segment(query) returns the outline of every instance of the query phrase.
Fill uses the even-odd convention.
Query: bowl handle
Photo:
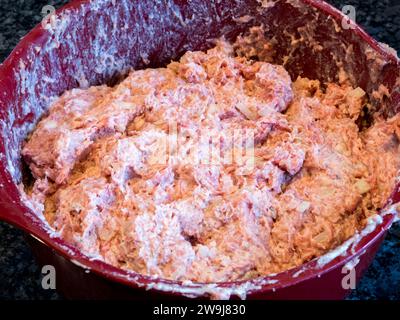
[[[0,162],[0,221],[4,221],[24,230],[29,231],[30,227],[29,217],[30,215],[27,208],[21,202],[21,197],[20,192],[17,187],[15,183],[12,179],[8,171],[6,170],[4,162]]]

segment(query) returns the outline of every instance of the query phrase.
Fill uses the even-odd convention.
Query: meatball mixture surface
[[[114,87],[100,86],[68,91],[55,101],[24,146],[22,154],[34,177],[34,184],[26,189],[31,199],[41,206],[48,223],[67,240],[85,253],[96,256],[117,267],[170,279],[215,282],[252,278],[289,269],[321,255],[341,244],[365,226],[367,219],[383,206],[391,191],[400,165],[399,149],[400,129],[399,115],[386,120],[377,115],[368,128],[359,124],[368,102],[364,90],[345,84],[324,83],[299,77],[294,83],[284,67],[235,55],[233,46],[221,40],[216,47],[205,52],[188,52],[177,62],[173,62],[165,68],[132,71],[126,79]]]

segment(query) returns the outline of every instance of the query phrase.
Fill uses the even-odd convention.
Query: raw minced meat
[[[368,218],[383,206],[391,191],[400,163],[399,150],[400,116],[385,120],[376,115],[372,126],[361,130],[358,121],[368,101],[364,91],[346,84],[321,83],[300,77],[294,83],[283,67],[234,55],[233,46],[221,40],[216,47],[205,52],[188,52],[177,62],[173,62],[165,68],[132,71],[126,79],[113,88],[102,86],[68,91],[54,102],[23,148],[22,154],[36,180],[28,192],[31,199],[42,205],[48,222],[68,241],[86,253],[100,257],[112,265],[141,273],[171,279],[207,282],[231,281],[279,272],[301,264],[325,253],[342,243],[364,227]]]

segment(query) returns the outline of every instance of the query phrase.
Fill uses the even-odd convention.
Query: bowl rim
[[[359,242],[351,249],[346,250],[345,254],[338,256],[319,268],[317,264],[318,257],[302,265],[275,275],[269,275],[254,279],[230,282],[201,283],[169,280],[141,274],[131,271],[115,267],[107,263],[88,256],[59,237],[54,235],[42,220],[38,218],[36,214],[21,201],[19,190],[13,182],[3,161],[0,164],[0,180],[3,191],[3,195],[7,196],[6,201],[0,199],[0,219],[12,224],[18,227],[68,260],[80,267],[109,280],[134,288],[144,288],[170,294],[182,294],[188,296],[203,296],[205,286],[212,291],[220,289],[230,290],[235,295],[243,288],[248,295],[268,292],[289,287],[313,278],[319,277],[349,262],[365,253],[368,248],[381,238],[391,226],[396,217],[392,214],[382,216],[382,223],[378,224],[372,232],[363,236]],[[19,43],[4,62],[0,66],[0,86],[3,80],[13,76],[13,71],[32,45],[41,46],[46,42],[48,36],[47,32],[40,23],[29,32]],[[366,33],[358,24],[354,24],[352,31],[374,50],[389,60],[399,63],[398,58],[384,46]],[[326,2],[319,0],[299,0],[305,4],[313,7],[338,21],[345,18],[344,14]],[[68,10],[78,10],[82,6],[87,4],[92,0],[73,0],[57,10],[55,14],[59,15]],[[23,214],[12,215],[6,214],[7,210],[15,210]],[[391,199],[399,192],[394,192]],[[12,202],[12,207],[8,204]],[[395,190],[399,189],[397,185]]]

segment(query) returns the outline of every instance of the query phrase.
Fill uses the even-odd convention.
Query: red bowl
[[[178,58],[187,50],[203,50],[212,46],[212,39],[222,36],[232,40],[252,26],[263,24],[267,38],[274,38],[275,63],[283,63],[294,79],[299,75],[323,81],[336,81],[340,67],[350,74],[353,85],[362,87],[369,95],[373,105],[389,116],[399,111],[400,103],[400,63],[394,51],[374,40],[355,24],[346,24],[345,16],[325,2],[316,0],[258,1],[235,1],[169,0],[165,1],[137,0],[76,0],[58,10],[54,16],[32,30],[19,44],[0,68],[0,219],[15,225],[31,235],[28,239],[40,263],[55,265],[57,272],[57,288],[66,298],[134,298],[138,299],[192,297],[209,297],[216,293],[231,293],[233,298],[238,296],[256,299],[341,299],[349,292],[341,284],[346,273],[343,267],[350,262],[359,278],[370,263],[395,218],[394,214],[382,215],[382,221],[360,236],[354,244],[343,250],[324,265],[314,260],[300,267],[276,275],[250,281],[210,284],[183,283],[154,278],[119,269],[101,261],[90,259],[50,231],[41,218],[22,201],[18,185],[22,182],[23,168],[19,152],[21,144],[50,103],[48,97],[56,96],[74,87],[107,83],[112,84],[132,68],[156,67]],[[391,95],[382,100],[375,100],[371,93],[384,83]],[[387,204],[396,204],[400,199],[399,186],[397,186]]]

